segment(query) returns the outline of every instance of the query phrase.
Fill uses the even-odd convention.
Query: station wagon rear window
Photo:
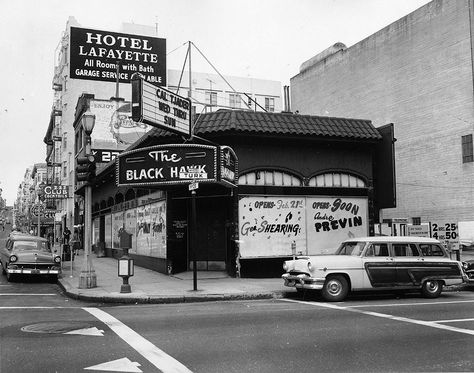
[[[439,245],[433,244],[419,244],[423,256],[445,256],[445,254],[443,250]]]

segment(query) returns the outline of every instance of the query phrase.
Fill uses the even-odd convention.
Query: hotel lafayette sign
[[[118,186],[149,186],[183,184],[188,184],[193,181],[204,182],[213,182],[217,181],[217,147],[205,145],[183,144],[171,144],[169,145],[158,145],[130,151],[119,154],[116,159],[117,183]]]
[[[143,75],[146,81],[159,85],[166,85],[166,39],[147,36],[135,35],[72,27],[70,31],[70,78],[77,79],[108,81],[115,82],[117,77],[117,62],[119,66],[119,82],[129,83],[132,75],[137,72]]]
[[[191,103],[190,99],[180,96],[168,90],[149,83],[139,74],[135,74],[132,78],[132,120],[136,122],[142,122],[155,127],[163,128],[170,131],[189,136],[191,131]]]

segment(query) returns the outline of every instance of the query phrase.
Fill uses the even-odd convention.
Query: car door
[[[416,244],[412,243],[400,243],[392,243],[392,250],[395,266],[397,270],[397,286],[414,286],[418,284],[417,278],[418,278],[417,274],[420,270],[421,256]]]
[[[368,287],[394,287],[397,281],[397,270],[392,256],[390,251],[391,249],[390,244],[386,242],[375,242],[370,244],[366,250],[363,258],[365,270],[370,284]]]

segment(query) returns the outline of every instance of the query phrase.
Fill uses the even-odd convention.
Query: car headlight
[[[9,259],[10,263],[16,262],[18,259],[19,258],[15,255],[11,255]]]
[[[287,262],[284,262],[283,266],[283,270],[287,272],[288,270],[288,266]]]
[[[309,260],[307,264],[307,266],[308,270],[311,271],[312,271],[312,264]]]
[[[54,262],[56,263],[60,263],[61,259],[60,256],[56,256],[55,258],[54,256]]]

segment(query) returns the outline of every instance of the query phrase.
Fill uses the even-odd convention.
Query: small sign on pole
[[[189,191],[197,190],[199,187],[199,183],[197,181],[193,181],[193,182],[189,184]]]

